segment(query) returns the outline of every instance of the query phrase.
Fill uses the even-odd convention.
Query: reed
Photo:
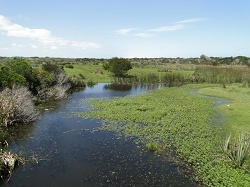
[[[232,162],[235,167],[241,167],[243,164],[248,153],[249,149],[250,142],[247,134],[243,133],[239,134],[238,138],[235,138],[233,141],[230,134],[225,142],[224,147],[224,152],[228,154],[228,156]]]
[[[174,73],[170,72],[168,73],[160,74],[152,73],[148,73],[137,75],[130,76],[128,77],[124,77],[120,78],[114,77],[112,82],[118,84],[163,84],[169,86],[177,86],[192,82],[192,78],[190,75],[186,75],[179,73]]]
[[[198,66],[195,71],[194,73],[194,77],[196,81],[196,82],[200,83],[204,82],[209,83],[217,83],[221,84],[238,83],[243,83],[246,85],[250,85],[250,70],[249,68],[225,66],[212,66],[205,65],[201,66]]]

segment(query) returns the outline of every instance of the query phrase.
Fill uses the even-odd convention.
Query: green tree
[[[60,73],[65,71],[61,68],[61,67],[54,63],[48,62],[46,62],[42,64],[42,69],[45,71],[52,73]]]
[[[108,64],[105,67],[116,76],[124,76],[127,72],[128,70],[132,69],[132,66],[130,61],[126,59],[122,58],[115,57],[108,60]]]
[[[2,66],[4,67],[0,67],[0,90],[4,88],[5,87],[9,87],[9,88],[13,86],[15,84],[23,84],[23,85],[27,84],[26,80],[25,79],[22,75],[18,74],[14,71],[8,68],[9,67]]]
[[[34,94],[37,94],[37,87],[41,85],[40,81],[37,76],[33,70],[33,69],[29,63],[26,60],[22,59],[14,59],[14,60],[7,62],[6,67],[7,67],[12,71],[13,71],[17,74],[24,77],[26,81],[26,84],[31,92]]]

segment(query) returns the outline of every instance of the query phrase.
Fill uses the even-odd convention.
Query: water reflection
[[[117,91],[130,91],[132,89],[132,85],[126,84],[105,84],[103,88],[105,89]]]

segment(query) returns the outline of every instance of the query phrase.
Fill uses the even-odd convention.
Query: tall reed
[[[195,71],[194,73],[194,77],[195,81],[199,83],[203,82],[210,83],[217,83],[221,84],[230,83],[243,83],[246,85],[250,85],[250,69],[248,68],[237,67],[225,66],[214,66],[205,65],[201,66],[198,66]]]
[[[192,79],[191,76],[184,75],[180,73],[175,73],[169,72],[171,73],[159,74],[151,73],[131,76],[129,77],[124,77],[120,78],[114,77],[113,82],[113,83],[120,84],[164,84],[170,86],[177,86],[182,85],[185,83],[190,83]]]
[[[238,135],[240,136],[239,137],[232,140],[231,135],[229,136],[228,137],[226,140],[223,148],[225,153],[227,153],[229,158],[230,158],[233,163],[235,167],[240,167],[242,166],[247,155],[249,150],[250,141],[247,135],[248,134],[242,133]]]

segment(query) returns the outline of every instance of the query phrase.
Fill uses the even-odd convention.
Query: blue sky
[[[220,57],[241,55],[250,57],[250,0],[204,0],[44,0],[40,1],[34,0],[0,0],[0,56],[35,56],[91,58],[132,57],[198,57],[202,54]]]

